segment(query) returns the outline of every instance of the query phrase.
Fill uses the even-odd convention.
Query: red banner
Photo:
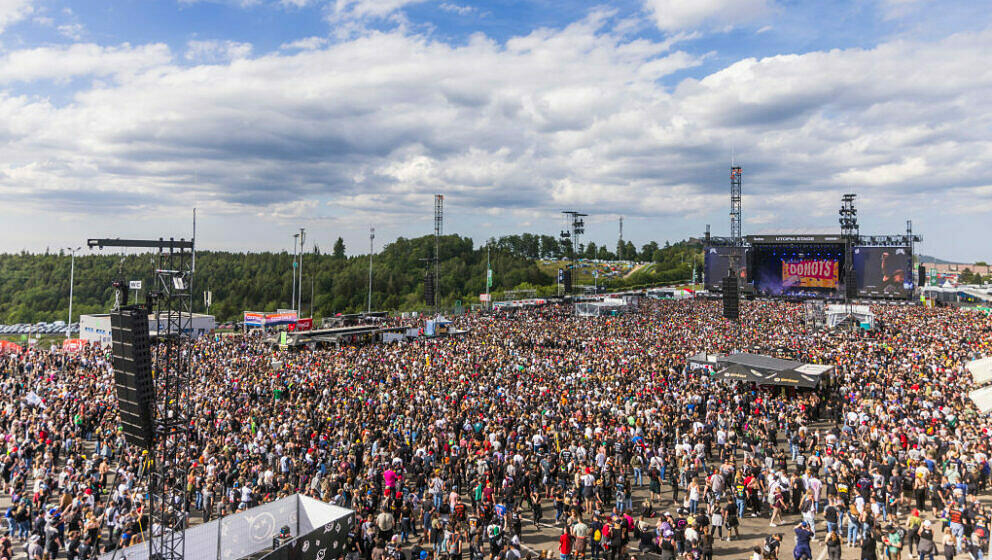
[[[313,318],[302,318],[297,321],[296,326],[296,330],[300,331],[304,331],[311,330],[313,326]]]
[[[83,339],[68,339],[63,342],[63,351],[70,352],[78,352],[83,349],[86,345],[87,341]]]
[[[783,287],[804,287],[837,288],[839,276],[839,262],[832,260],[802,260],[798,261],[782,261],[782,273]]]

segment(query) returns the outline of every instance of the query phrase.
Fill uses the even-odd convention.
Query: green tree
[[[334,244],[332,251],[333,257],[339,259],[345,258],[345,245],[343,239],[340,237],[338,237]]]
[[[595,242],[589,242],[585,247],[584,254],[584,258],[589,259],[597,259],[597,246]]]

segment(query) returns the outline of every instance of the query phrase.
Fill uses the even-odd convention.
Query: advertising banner
[[[782,281],[784,287],[800,287],[833,288],[837,287],[839,276],[839,262],[834,260],[818,260],[806,259],[794,261],[782,261]]]
[[[288,324],[294,324],[298,321],[297,312],[280,312],[276,313],[269,313],[265,315],[264,322],[264,326],[270,326]]]
[[[283,311],[272,313],[252,312],[246,311],[244,314],[244,322],[246,326],[266,327],[280,325],[296,325],[298,319],[296,311]]]
[[[68,339],[63,342],[62,347],[64,351],[73,353],[81,351],[86,345],[87,341],[83,339]]]
[[[250,312],[246,311],[244,314],[244,324],[248,326],[256,326],[260,327],[264,325],[265,316],[263,313],[255,312]]]

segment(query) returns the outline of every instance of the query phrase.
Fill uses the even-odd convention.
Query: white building
[[[80,329],[79,337],[91,343],[95,342],[108,347],[111,343],[110,314],[98,314],[96,315],[80,315]],[[216,322],[214,316],[194,313],[192,317],[191,335],[195,338],[208,334],[216,328]],[[159,330],[154,315],[149,315],[149,334],[154,335]],[[163,318],[163,331],[165,322]]]

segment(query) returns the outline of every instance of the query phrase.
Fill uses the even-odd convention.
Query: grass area
[[[598,271],[600,280],[612,277],[622,277],[631,270],[634,266],[628,263],[612,262],[597,263],[586,261],[579,261],[573,277],[573,284],[587,284],[592,285],[594,281],[593,271]],[[559,268],[564,268],[569,264],[568,261],[549,261],[541,260],[536,264],[540,269],[554,278],[557,278],[557,272]]]

